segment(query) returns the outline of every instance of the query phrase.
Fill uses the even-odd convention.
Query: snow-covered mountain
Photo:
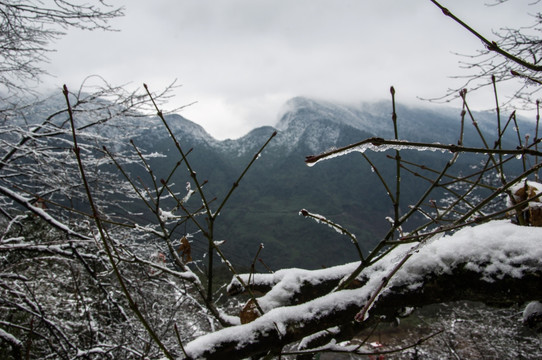
[[[383,136],[391,130],[382,119],[391,120],[391,111],[389,103],[360,104],[360,106],[344,105],[329,102],[320,100],[315,100],[303,97],[297,97],[290,100],[283,106],[282,115],[277,125],[278,130],[285,131],[294,126],[299,126],[301,121],[306,126],[312,122],[325,120],[336,125],[347,126],[374,134],[381,134],[378,136]]]
[[[190,155],[199,177],[209,181],[208,189],[219,197],[223,195],[255,153],[267,140],[273,132],[277,134],[242,182],[226,208],[216,231],[226,238],[236,240],[228,242],[229,251],[246,260],[250,259],[260,242],[264,242],[268,264],[284,266],[301,266],[330,265],[352,255],[349,241],[342,238],[330,241],[335,236],[331,230],[312,223],[297,215],[300,209],[305,208],[327,216],[350,229],[362,240],[362,246],[368,248],[388,226],[384,218],[390,214],[391,206],[379,181],[372,174],[370,166],[359,157],[348,156],[324,162],[312,168],[307,167],[304,162],[306,156],[351,144],[373,136],[393,138],[392,104],[384,102],[366,104],[346,105],[298,97],[285,104],[276,127],[265,126],[255,129],[239,139],[219,141],[213,139],[201,128],[178,116],[168,116],[177,137],[184,147],[195,149]],[[448,143],[457,143],[461,126],[460,109],[433,109],[408,107],[400,104],[396,107],[398,118],[399,137],[406,140]],[[497,130],[495,115],[490,113],[475,113],[475,119],[491,141]],[[438,152],[428,154],[416,152],[411,156],[427,165],[433,165],[449,159]],[[403,183],[405,204],[414,200],[421,187],[413,180],[404,179]],[[176,159],[171,146],[163,147],[169,142],[162,137],[159,142],[147,142],[151,151],[166,152],[168,159]],[[467,117],[464,140],[465,145],[480,145],[479,136]],[[387,160],[384,154],[375,154],[375,165],[382,166]],[[515,148],[518,136],[512,134],[507,139]],[[392,166],[383,170],[384,176],[393,176]],[[141,135],[140,141],[145,142],[151,134]],[[520,128],[526,129],[526,123],[520,122]],[[465,158],[464,165],[468,165],[469,159]]]
[[[296,97],[285,103],[276,126],[258,127],[239,139],[219,141],[215,139],[200,126],[180,115],[170,114],[165,117],[177,140],[185,150],[191,149],[189,159],[200,180],[208,180],[205,190],[213,197],[223,198],[255,153],[276,130],[277,134],[244,178],[223,210],[215,228],[218,239],[228,240],[223,249],[236,263],[247,267],[261,243],[265,243],[265,250],[261,255],[266,264],[273,268],[297,266],[302,267],[329,266],[356,258],[349,240],[325,226],[319,225],[298,215],[303,208],[327,217],[347,228],[357,236],[362,248],[369,249],[389,227],[385,218],[391,214],[392,206],[382,186],[367,162],[354,154],[323,162],[313,167],[305,166],[304,157],[344,146],[372,137],[392,138],[394,134],[391,102],[340,104],[300,97]],[[93,128],[103,137],[114,138],[118,147],[124,142],[129,150],[128,140],[133,139],[135,145],[146,153],[159,153],[165,156],[149,158],[156,179],[168,178],[181,158],[161,121],[157,118],[129,117]],[[435,109],[407,107],[399,104],[397,108],[399,137],[406,140],[448,143],[457,143],[460,127],[460,109]],[[407,207],[423,189],[418,181],[406,178],[402,180],[403,191],[401,196]],[[475,113],[478,124],[488,135],[488,140],[493,140],[496,133],[496,118],[492,113]],[[436,167],[448,158],[439,153],[413,153],[414,160]],[[386,178],[394,175],[394,166],[387,166],[385,153],[369,154]],[[479,144],[480,140],[469,118],[467,118],[464,144]],[[172,178],[172,182],[183,187],[191,179],[181,165]],[[144,181],[146,174],[143,167],[134,167],[133,172]],[[77,120],[83,126],[94,119],[77,115]],[[517,144],[517,135],[511,133],[507,139],[514,148]],[[44,103],[41,112],[54,110],[52,103]],[[521,121],[518,126],[525,132],[529,132],[527,123]],[[205,241],[194,236],[194,249],[198,250],[198,242]],[[35,108],[32,114],[37,119],[44,119]],[[205,244],[200,244],[199,249],[206,249]]]
[[[289,152],[301,147],[315,153],[322,152],[330,148],[347,145],[343,140],[352,130],[356,135],[375,136],[385,138],[394,138],[391,103],[385,101],[372,103],[342,104],[296,96],[285,103],[279,114],[279,120],[274,127],[267,126],[255,129],[239,139],[212,142],[208,140],[209,145],[241,156],[247,152],[254,151],[263,137],[267,137],[276,129],[279,134],[269,147]],[[461,126],[461,110],[450,108],[416,108],[398,104],[397,108],[399,137],[404,140],[449,143],[457,143]],[[497,135],[496,116],[493,112],[474,112],[474,118],[483,132],[491,137]],[[465,119],[465,141],[479,142],[479,138],[471,124],[473,120],[467,115]],[[523,128],[532,126],[523,120],[519,120]],[[200,138],[199,132],[191,131],[196,138]],[[503,125],[506,119],[502,119]],[[206,133],[206,139],[210,138]]]

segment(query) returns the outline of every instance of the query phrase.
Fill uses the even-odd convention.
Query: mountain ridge
[[[326,150],[316,133],[325,132],[328,140],[338,139],[339,135],[336,129],[344,126],[364,132],[369,136],[374,136],[386,138],[393,138],[394,134],[392,118],[392,108],[390,102],[382,101],[369,103],[363,102],[356,104],[344,104],[298,96],[287,101],[279,113],[279,118],[274,126],[267,125],[255,128],[237,139],[218,140],[214,138],[202,128],[209,145],[234,151],[240,156],[254,147],[247,145],[255,137],[259,137],[262,133],[269,134],[276,130],[279,135],[270,146],[274,147],[276,143],[287,146],[291,151],[301,139],[312,133],[312,144],[307,144],[310,150],[314,152],[321,152]],[[413,107],[398,103],[395,108],[398,118],[399,138],[414,141],[426,141],[448,143],[456,143],[459,138],[461,110],[448,107]],[[497,134],[496,119],[496,114],[492,111],[473,112],[474,119],[483,131],[493,136]],[[518,122],[523,125],[530,124],[528,120],[518,117]],[[324,141],[326,146],[336,146],[335,141]],[[431,128],[427,128],[427,124],[431,122],[432,118],[439,120],[433,123]],[[465,119],[467,127],[472,121],[467,115]],[[236,149],[236,143],[242,144],[241,149]],[[193,132],[195,138],[202,137]],[[192,122],[184,117],[185,121]]]
[[[352,144],[373,136],[393,138],[392,106],[384,102],[349,107],[298,97],[290,102],[275,127],[267,126],[256,128],[239,139],[216,141],[208,144],[207,149],[201,149],[186,136],[187,146],[194,147],[194,165],[200,167],[199,173],[209,180],[209,190],[220,197],[256,152],[276,129],[277,134],[247,174],[230,200],[215,230],[226,239],[236,239],[228,242],[224,250],[250,262],[260,242],[266,244],[263,258],[271,268],[329,266],[348,260],[356,260],[349,241],[328,228],[314,223],[298,215],[302,208],[321,214],[349,229],[358,238],[363,249],[368,250],[390,227],[385,218],[391,215],[392,207],[379,180],[372,173],[371,166],[359,157],[348,155],[310,167],[304,163],[305,157]],[[460,125],[460,110],[448,109],[443,111],[413,108],[397,104],[399,139],[456,144],[459,138]],[[407,151],[405,156],[430,167],[439,168],[449,159],[442,153]],[[402,181],[404,208],[416,200],[425,187],[419,179],[405,177]],[[394,166],[386,166],[386,153],[370,153],[371,158],[389,183],[394,181]],[[489,128],[490,136],[496,135],[495,115],[490,113],[473,113],[480,127]],[[473,126],[467,124],[463,143],[478,147],[481,143]],[[467,155],[456,166],[475,166]],[[509,136],[505,139],[515,148],[518,139]],[[219,182],[224,186],[211,187]]]
[[[341,147],[375,136],[387,138],[394,137],[391,104],[385,102],[345,105],[298,97],[287,103],[275,126],[257,127],[238,139],[217,140],[199,125],[177,114],[170,114],[165,117],[176,139],[188,155],[192,166],[210,199],[217,198],[213,205],[220,202],[256,153],[274,132],[278,132],[243,179],[218,218],[214,229],[218,240],[227,240],[222,249],[236,265],[247,266],[252,261],[260,243],[266,244],[261,257],[270,268],[330,266],[357,259],[348,238],[298,215],[301,208],[318,213],[340,224],[356,235],[363,250],[369,250],[390,227],[385,217],[393,215],[392,206],[380,181],[372,173],[372,166],[358,155],[342,156],[309,168],[304,161],[306,156]],[[102,137],[113,136],[119,152],[134,151],[127,140],[131,139],[143,154],[162,154],[145,158],[153,174],[135,161],[127,169],[135,183],[147,186],[160,179],[171,179],[171,189],[181,194],[186,192],[186,183],[194,181],[180,163],[181,157],[159,117],[135,117],[98,125],[92,129]],[[460,111],[419,109],[397,104],[399,139],[457,144],[460,127]],[[404,202],[403,211],[416,200],[426,183],[418,179],[403,176],[401,197]],[[405,151],[401,156],[436,169],[449,159],[446,154]],[[366,152],[387,182],[394,183],[395,171],[385,153]],[[193,257],[203,256],[208,247],[196,228],[188,225],[178,227],[179,236],[192,233]],[[475,112],[480,127],[489,128],[492,137],[496,133],[495,114]],[[464,145],[481,144],[476,131],[470,125],[466,127]],[[141,213],[144,206],[132,201],[130,212]],[[467,155],[456,166],[476,166]],[[507,136],[506,140],[515,148],[518,141],[517,136]],[[174,208],[166,199],[160,203],[167,212]],[[85,125],[91,118],[79,118],[75,120]],[[40,114],[34,113],[34,122],[39,122]],[[197,199],[191,199],[195,207],[201,206]],[[518,125],[522,128],[527,124],[520,121]],[[142,220],[150,222],[152,215]],[[52,106],[45,106],[48,112]]]

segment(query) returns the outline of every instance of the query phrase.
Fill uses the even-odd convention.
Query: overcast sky
[[[47,70],[56,77],[46,79],[46,85],[58,87],[65,83],[75,89],[87,75],[98,74],[114,85],[129,83],[133,87],[146,83],[153,89],[159,90],[176,79],[180,86],[165,110],[198,101],[184,110],[180,114],[201,125],[213,136],[220,139],[240,137],[255,127],[275,124],[282,105],[290,98],[299,95],[350,103],[389,99],[389,86],[395,85],[398,101],[409,104],[427,104],[416,99],[442,96],[448,88],[461,85],[450,76],[466,74],[459,67],[460,58],[454,52],[473,54],[482,44],[439,11],[429,0],[123,0],[109,0],[111,4],[125,7],[126,16],[115,20],[110,24],[121,31],[112,33],[72,31],[55,45],[57,52],[51,54]],[[537,10],[526,5],[533,0],[512,0],[500,6],[488,7],[483,4],[493,0],[443,0],[442,4],[484,34],[491,37],[491,30],[519,24],[532,24],[526,12]],[[486,99],[492,98],[486,89]]]

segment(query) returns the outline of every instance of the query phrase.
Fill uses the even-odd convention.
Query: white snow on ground
[[[538,301],[533,301],[526,306],[523,312],[523,322],[526,323],[530,322],[532,318],[538,317],[538,318],[542,317],[542,303]]]

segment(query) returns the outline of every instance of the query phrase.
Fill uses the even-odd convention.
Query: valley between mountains
[[[300,97],[289,100],[276,126],[256,128],[239,139],[219,141],[210,136],[203,128],[179,115],[168,115],[166,119],[184,150],[191,149],[189,159],[200,181],[206,181],[205,190],[211,198],[222,199],[246,165],[274,131],[278,133],[254,164],[242,181],[221,213],[215,227],[216,239],[225,241],[221,248],[233,264],[241,268],[249,268],[261,244],[265,245],[256,263],[260,271],[290,267],[313,268],[326,267],[355,260],[357,254],[349,238],[324,225],[299,215],[301,208],[319,214],[339,224],[355,235],[363,250],[370,249],[391,226],[385,218],[393,215],[393,208],[385,189],[376,175],[373,166],[389,184],[394,184],[395,170],[394,151],[365,153],[371,160],[373,167],[358,153],[327,160],[310,167],[305,164],[304,157],[354,143],[370,137],[394,138],[390,102],[352,105],[343,105]],[[457,144],[461,125],[459,109],[415,108],[399,105],[397,109],[399,134],[400,139],[413,141],[449,144]],[[133,141],[150,153],[159,153],[165,156],[150,159],[156,177],[165,177],[180,159],[172,141],[158,121],[145,124],[145,130],[134,134]],[[403,158],[440,170],[451,155],[439,153],[407,150],[400,153]],[[429,183],[404,171],[401,181],[403,204],[411,204],[425,189]],[[494,137],[497,130],[495,115],[489,112],[474,113],[477,124],[486,133]],[[193,251],[202,254],[206,252],[207,246],[202,236],[198,236],[196,229],[189,226],[178,229],[179,235],[191,234]],[[466,122],[463,144],[480,147],[481,143],[469,117]],[[180,191],[191,180],[184,168],[176,171],[173,181]],[[479,166],[475,157],[466,155],[457,163],[457,168]],[[518,140],[510,136],[504,140],[513,145]],[[525,130],[529,123],[522,120],[519,126]],[[406,223],[404,231],[415,225]],[[442,199],[431,199],[437,201],[447,198],[442,191]],[[146,174],[140,173],[136,175],[144,179]]]

